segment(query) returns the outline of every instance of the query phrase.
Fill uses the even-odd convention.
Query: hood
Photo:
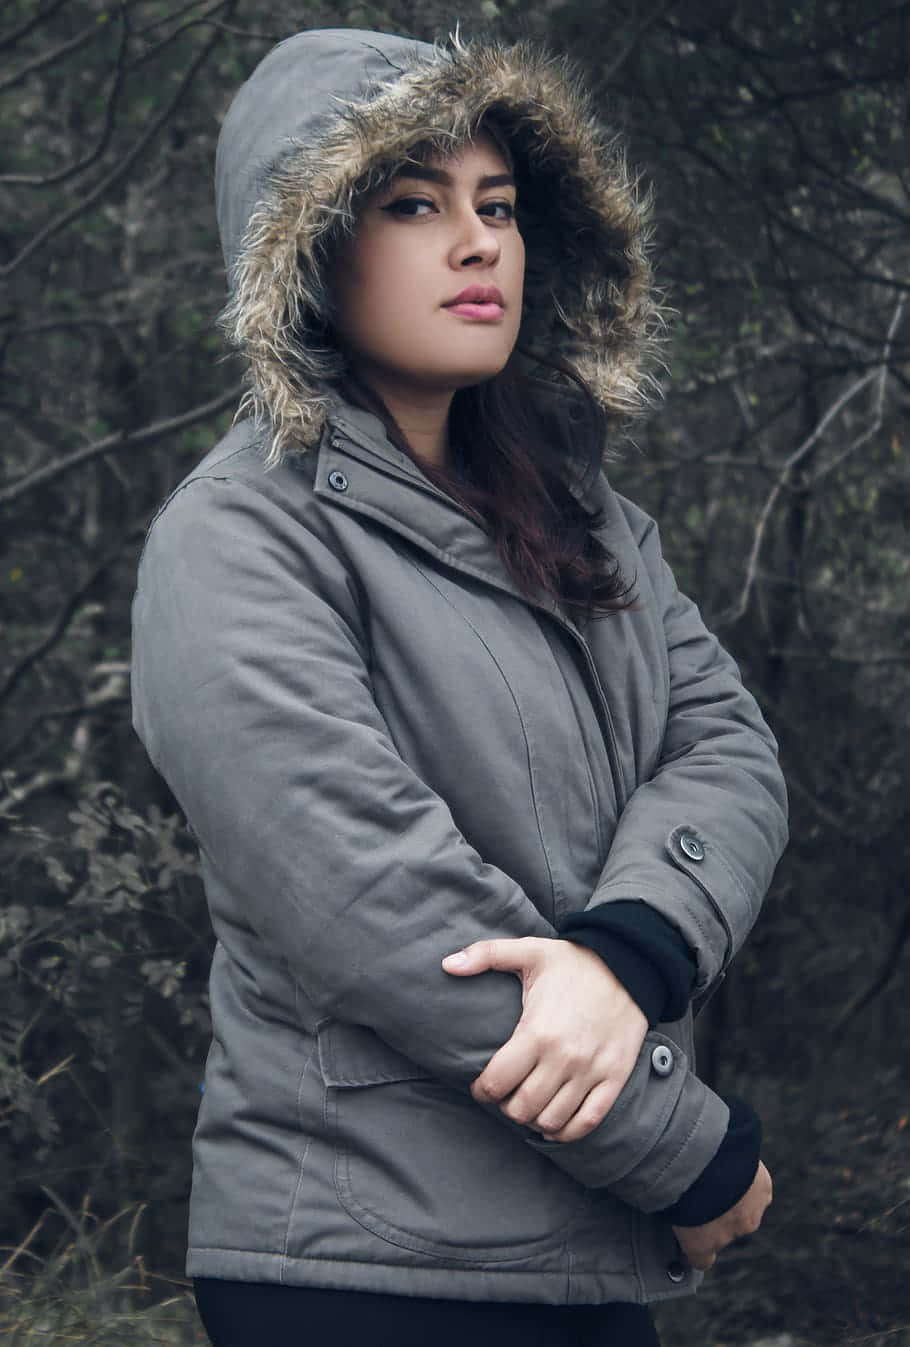
[[[535,355],[555,351],[587,381],[597,400],[613,419],[627,419],[646,406],[655,384],[649,369],[661,322],[647,255],[649,205],[627,170],[621,147],[599,122],[578,77],[567,62],[528,43],[464,42],[457,35],[435,46],[403,37],[348,29],[302,31],[281,43],[265,57],[234,98],[223,123],[216,158],[217,210],[231,298],[222,319],[231,340],[248,362],[249,391],[240,407],[271,424],[270,462],[317,443],[333,399],[332,383],[344,373],[343,359],[329,336],[330,299],[324,275],[326,252],[339,230],[353,226],[357,196],[382,182],[418,145],[446,154],[469,140],[483,118],[493,124],[514,155],[519,188],[518,221],[527,249],[525,296],[518,348],[532,369]]]

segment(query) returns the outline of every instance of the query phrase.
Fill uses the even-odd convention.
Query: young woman
[[[250,368],[249,412],[170,496],[149,528],[134,607],[134,725],[197,835],[217,943],[210,977],[213,1037],[195,1143],[187,1270],[215,1347],[381,1344],[655,1344],[648,1303],[687,1292],[728,1241],[757,1227],[771,1194],[755,1115],[741,1101],[722,1101],[693,1074],[692,1012],[718,982],[751,927],[785,840],[785,797],[773,739],[731,661],[673,583],[652,520],[612,491],[600,467],[607,429],[644,401],[656,311],[649,287],[645,212],[621,160],[566,64],[526,46],[428,46],[398,36],[337,30],[300,33],[270,52],[233,101],[219,139],[216,194],[231,291],[227,323]]]

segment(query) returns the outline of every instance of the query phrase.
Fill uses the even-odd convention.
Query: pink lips
[[[459,316],[476,320],[489,322],[501,319],[504,313],[504,301],[501,292],[494,286],[471,285],[443,306]]]

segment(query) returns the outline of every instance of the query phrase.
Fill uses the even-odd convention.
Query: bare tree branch
[[[109,672],[101,685],[85,694],[85,713],[80,718],[73,732],[69,751],[65,756],[62,766],[56,769],[39,770],[24,782],[17,783],[13,772],[0,773],[0,779],[6,788],[6,796],[0,800],[0,818],[7,817],[30,799],[62,785],[68,785],[80,779],[83,774],[91,747],[90,714],[112,703],[125,700],[128,696],[128,667],[124,664],[113,672]],[[99,665],[89,671],[88,681],[104,666]]]
[[[52,2],[32,17],[26,20],[16,28],[0,35],[0,50],[5,50],[13,46],[54,14],[68,2],[68,0],[52,0]]]
[[[773,208],[771,196],[766,192],[760,196],[760,206],[767,222],[776,224],[784,232],[799,239],[809,248],[830,257],[843,268],[845,278],[864,281],[877,286],[886,286],[891,290],[910,291],[910,282],[895,278],[888,281],[883,275],[859,266],[852,258],[823,236],[817,229],[800,226],[793,217]],[[689,138],[673,139],[656,138],[654,143],[673,155],[688,156],[700,162],[730,189],[740,193],[747,191],[754,195],[753,183],[730,171],[722,161]]]
[[[236,387],[203,404],[178,416],[161,420],[134,432],[119,431],[38,469],[7,486],[0,489],[0,506],[11,503],[30,491],[44,485],[71,470],[102,455],[151,443],[216,415],[239,398],[241,390]]]
[[[127,543],[144,535],[145,527],[144,521],[129,528],[106,553],[77,588],[67,598],[56,618],[42,638],[16,662],[0,688],[0,705],[9,698],[27,672],[59,643],[79,610],[86,595],[108,567],[118,559]]]
[[[40,247],[90,209],[128,172],[134,162],[170,118],[190,87],[197,72],[204,65],[216,44],[220,41],[221,35],[216,31],[203,45],[201,52],[190,65],[179,83],[174,95],[159,115],[107,175],[75,205],[52,220],[26,243],[9,263],[0,268],[0,277],[9,276]],[[226,5],[231,7],[234,0],[217,0],[211,12]]]
[[[759,559],[767,528],[778,500],[789,481],[793,470],[815,445],[827,427],[851,400],[859,394],[876,377],[871,371],[849,386],[832,404],[807,438],[784,462],[774,485],[769,493],[759,514],[747,563],[745,576],[738,600],[717,622],[719,626],[731,624],[744,615],[757,577]]]
[[[122,694],[105,698],[103,703],[94,704],[87,701],[82,701],[69,706],[48,708],[36,714],[19,736],[4,746],[4,754],[7,761],[12,761],[22,750],[42,724],[50,720],[62,720],[94,714],[104,710],[105,706],[112,702],[129,700],[129,693],[125,691]]]
[[[143,37],[173,21],[181,18],[186,14],[202,5],[205,0],[189,0],[185,5],[150,22],[142,27],[136,29],[136,37]]]
[[[599,89],[603,91],[609,88],[609,84],[624,64],[646,30],[663,17],[671,6],[672,0],[658,0],[657,4],[647,13],[642,14],[633,25],[632,30],[617,53],[612,55],[608,65],[599,70]]]
[[[889,370],[894,339],[902,318],[907,295],[901,295],[896,306],[886,338],[878,380],[874,423],[831,460],[812,475],[809,483],[813,486],[835,469],[849,456],[870,439],[881,427],[884,417],[884,403],[886,383]]]
[[[34,60],[0,82],[0,94],[14,87],[31,75],[53,64],[61,58],[79,49],[101,34],[102,30],[97,22],[94,21],[68,41],[36,58]]]
[[[0,184],[21,185],[43,187],[60,183],[81,172],[102,156],[110,141],[115,123],[116,107],[123,84],[124,64],[129,32],[127,9],[123,6],[119,14],[121,30],[116,61],[105,105],[102,127],[94,146],[79,160],[50,175],[42,176],[19,174],[0,174]]]
[[[0,818],[8,817],[29,800],[59,787],[73,784],[82,776],[88,756],[91,740],[85,720],[79,722],[74,733],[70,750],[66,755],[62,767],[53,770],[45,769],[38,772],[21,785],[9,780],[11,774],[5,773],[0,774],[0,779],[7,788],[7,795],[0,800]]]
[[[216,0],[216,3],[212,5],[200,15],[195,16],[175,28],[156,44],[140,54],[128,64],[127,71],[130,73],[155,57],[181,34],[191,28],[197,26],[218,27],[210,22],[210,16],[225,6],[225,0]],[[195,6],[195,2],[180,13],[184,13]]]
[[[870,370],[841,393],[822,416],[810,434],[784,462],[759,514],[747,563],[745,576],[738,600],[719,621],[718,625],[727,625],[740,619],[745,613],[757,575],[759,559],[768,525],[777,501],[787,485],[794,470],[821,438],[829,426],[850,402],[872,382],[878,380],[879,387],[874,412],[872,425],[855,438],[836,458],[833,463],[821,470],[809,483],[816,481],[867,441],[881,426],[883,417],[884,395],[884,381],[887,376],[893,341],[902,316],[905,297],[900,295],[887,332],[879,368]]]

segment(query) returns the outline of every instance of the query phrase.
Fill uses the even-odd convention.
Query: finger
[[[515,1091],[531,1073],[538,1064],[539,1054],[536,1046],[530,1037],[516,1031],[503,1047],[491,1058],[481,1075],[476,1078],[471,1087],[471,1093],[478,1102],[500,1102]]]
[[[500,1106],[503,1112],[514,1121],[523,1125],[539,1126],[536,1120],[541,1112],[549,1107],[564,1085],[564,1073],[558,1065],[554,1067],[539,1062],[535,1068]]]
[[[598,1085],[588,1093],[568,1123],[557,1132],[550,1135],[552,1139],[562,1142],[574,1141],[586,1136],[597,1128],[607,1115],[619,1093],[619,1089],[614,1082],[606,1082]]]
[[[571,1080],[563,1083],[561,1087],[553,1096],[548,1104],[530,1121],[530,1125],[548,1135],[560,1132],[575,1114],[587,1095],[587,1086]]]
[[[536,966],[542,941],[532,936],[512,939],[499,939],[475,942],[464,949],[446,956],[442,961],[442,967],[448,973],[460,976],[472,976],[489,970],[510,972],[520,974],[530,971]]]

